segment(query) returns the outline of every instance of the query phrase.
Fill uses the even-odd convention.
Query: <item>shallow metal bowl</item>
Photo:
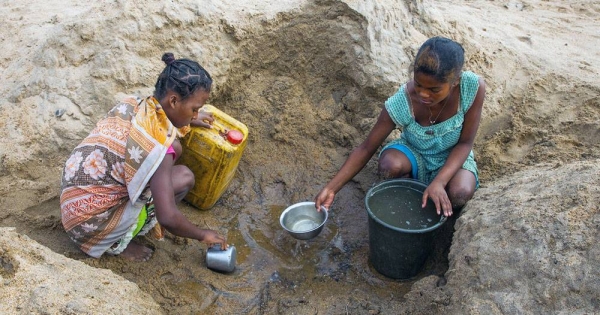
[[[317,211],[314,202],[301,202],[290,206],[283,211],[280,217],[280,224],[286,231],[296,239],[307,240],[316,237],[321,231],[328,217],[328,212],[325,210]]]

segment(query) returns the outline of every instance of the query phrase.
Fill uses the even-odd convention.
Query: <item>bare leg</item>
[[[383,152],[379,160],[379,173],[382,178],[386,179],[395,178],[410,177],[411,172],[412,168],[411,164],[407,156],[403,153],[397,150],[393,149],[388,149]]]
[[[446,188],[449,198],[452,204],[453,209],[457,209],[461,208],[473,197],[475,190],[476,186],[476,182],[474,174],[469,171],[464,169],[460,169],[453,177],[448,184]]]
[[[193,173],[190,169],[185,166],[181,165],[174,165],[172,169],[172,173],[173,187],[176,202],[180,202],[185,196],[193,187],[195,183],[195,178]],[[176,158],[173,163],[181,156],[183,150],[180,142],[177,139],[172,145],[176,153]]]
[[[176,202],[181,201],[185,196],[189,190],[193,188],[195,180],[193,172],[185,166],[181,165],[174,165],[172,168],[172,174],[173,188]],[[146,261],[152,256],[153,252],[151,248],[144,246],[133,241],[132,240],[120,255],[124,258],[133,261],[141,262]],[[165,159],[172,159],[172,155],[167,155]],[[177,152],[177,147],[174,143],[174,147]],[[179,148],[179,154],[181,154],[181,150]]]
[[[185,196],[193,187],[195,182],[195,178],[193,173],[188,167],[181,165],[174,165],[172,173],[173,184],[173,188],[176,202],[180,202]]]

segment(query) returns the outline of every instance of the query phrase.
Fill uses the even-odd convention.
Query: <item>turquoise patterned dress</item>
[[[430,126],[422,126],[414,119],[405,84],[392,96],[386,101],[385,107],[394,123],[403,130],[401,136],[387,144],[382,151],[393,145],[401,144],[413,154],[417,163],[417,179],[428,184],[433,180],[446,161],[453,147],[457,144],[461,134],[465,114],[473,103],[479,87],[479,77],[472,72],[464,71],[461,76],[460,85],[460,103],[457,113],[446,121]],[[472,150],[461,168],[471,171],[475,176],[477,187],[479,186],[478,173],[473,151]]]

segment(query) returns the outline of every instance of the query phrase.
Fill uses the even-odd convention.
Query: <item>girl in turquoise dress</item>
[[[469,71],[463,71],[464,59],[464,49],[457,42],[441,37],[429,38],[420,48],[413,64],[413,79],[401,86],[399,90],[385,102],[385,109],[381,111],[377,121],[365,140],[351,153],[338,172],[315,197],[315,201],[317,209],[330,207],[337,192],[362,169],[394,129],[401,128],[401,136],[384,146],[379,157],[379,172],[386,178],[412,177],[428,184],[421,203],[424,208],[428,198],[434,202],[438,214],[442,213],[446,216],[451,216],[454,209],[458,209],[465,205],[472,197],[479,184],[476,164],[472,150],[474,141],[479,125],[485,93],[485,84],[482,78]]]

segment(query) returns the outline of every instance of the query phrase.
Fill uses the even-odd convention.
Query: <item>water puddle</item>
[[[59,200],[55,198],[25,210],[27,220],[11,220],[7,218],[4,223],[19,226],[31,236],[57,252],[82,261],[94,267],[110,269],[136,283],[159,303],[167,313],[223,313],[224,309],[236,313],[257,313],[261,306],[269,305],[269,310],[279,307],[290,310],[307,304],[296,302],[278,306],[279,300],[294,301],[295,297],[304,296],[313,302],[326,299],[342,292],[353,292],[352,296],[369,296],[370,303],[380,304],[393,298],[400,299],[410,288],[412,281],[397,281],[388,279],[374,271],[368,260],[368,237],[365,211],[358,202],[354,204],[355,209],[338,209],[330,212],[329,218],[320,234],[309,240],[297,240],[280,226],[279,217],[288,205],[272,205],[245,209],[235,213],[219,206],[209,211],[199,211],[186,204],[181,204],[180,208],[188,218],[199,226],[205,226],[226,233],[229,243],[235,245],[237,250],[236,269],[231,273],[225,274],[209,270],[205,264],[206,245],[197,241],[170,237],[166,237],[164,241],[144,240],[157,249],[148,263],[131,263],[115,257],[106,257],[96,260],[83,255],[70,241],[57,222],[59,215]],[[35,228],[31,228],[31,222],[39,222]],[[357,302],[353,302],[356,308],[363,307]],[[318,308],[328,307],[325,303]]]

